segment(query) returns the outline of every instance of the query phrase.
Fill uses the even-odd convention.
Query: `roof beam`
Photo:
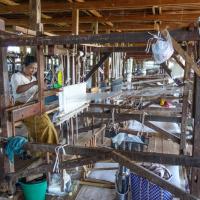
[[[129,23],[123,22],[125,23],[121,23],[117,24],[117,22],[114,27],[110,27],[109,25],[99,25],[99,29],[100,33],[101,31],[105,32],[108,29],[115,32],[115,31],[119,30],[128,31],[151,31],[156,30],[156,28],[154,24],[146,23],[137,23],[133,22]],[[56,27],[58,26],[45,25],[44,28],[45,31],[67,32],[68,32],[72,31],[73,27],[74,26],[68,25],[69,26],[64,26]],[[189,24],[187,23],[173,22],[175,23],[169,22],[167,23],[162,23],[160,26],[161,29],[165,29],[166,27],[171,30],[179,28],[184,28],[189,26]],[[91,26],[90,24],[80,24],[79,28],[81,32],[82,31],[92,31]],[[28,28],[29,27],[28,24],[26,25],[21,24],[20,20],[17,20],[20,22],[15,24],[15,25]],[[7,27],[8,29],[10,28],[8,27]]]
[[[47,3],[46,1],[42,3],[42,11],[45,12],[63,12],[68,11],[75,8],[82,10],[106,10],[133,9],[138,9],[151,8],[156,5],[157,6],[161,7],[168,6],[189,6],[189,7],[193,6],[195,7],[200,6],[200,3],[195,0],[175,0],[177,1],[171,0],[151,0],[153,1],[145,0],[117,0],[119,1],[114,0],[106,1],[108,0],[104,0],[100,1],[88,1],[83,3],[79,2],[69,3],[70,2],[63,3],[65,2],[49,2]],[[1,6],[0,10],[0,14],[17,13],[27,13],[28,11],[28,4],[21,4],[23,5],[9,6]]]
[[[149,31],[150,30],[156,30],[156,26],[155,28],[154,24],[150,24],[140,23],[142,24],[131,22],[133,23],[125,23],[115,24],[115,26],[113,27],[107,26],[109,25],[101,26],[99,24],[99,30],[101,31],[105,31],[109,28],[111,31],[115,31],[121,29],[128,31],[129,30],[136,31],[145,30]],[[165,29],[166,27],[169,29],[174,29],[188,27],[188,24],[186,23],[181,23],[177,22],[179,23],[164,23],[161,25],[160,26],[161,29]],[[44,27],[45,31],[55,31],[59,32],[59,31],[63,32],[67,31],[71,31],[72,27],[72,26],[67,27],[65,26],[61,27],[53,26],[46,26]],[[91,25],[87,24],[81,24],[80,27],[81,30],[87,31],[91,31]]]
[[[107,21],[98,11],[94,10],[89,10],[90,12],[91,13],[98,18],[97,19],[96,21],[98,22],[99,20],[99,18],[104,20],[106,21],[102,22],[103,24],[105,22],[106,24],[112,27],[113,27],[113,23],[111,21]]]
[[[115,16],[108,16],[102,17],[88,16],[80,17],[79,22],[82,23],[92,23],[97,21],[101,23],[108,23],[108,21],[112,21],[113,23],[122,22],[122,23],[127,22],[139,22],[143,21],[148,22],[159,21],[171,23],[169,22],[176,22],[184,23],[188,22],[193,22],[197,19],[200,14],[200,11],[199,14],[182,14],[181,16],[181,22],[180,22],[180,21],[180,15],[173,14],[153,15],[135,15]],[[71,17],[57,17],[49,18],[43,17],[42,19],[42,23],[45,24],[49,24],[62,23],[71,24]],[[12,19],[7,19],[5,18],[6,25],[15,25],[24,26],[28,25],[28,20],[27,18],[23,18],[17,19],[18,18]],[[112,27],[110,23],[109,25]]]
[[[13,26],[12,29],[12,31],[17,32],[23,33],[23,34],[32,36],[36,36],[36,31],[29,29],[18,26]],[[56,35],[48,32],[44,32],[43,34],[49,36],[54,36]]]

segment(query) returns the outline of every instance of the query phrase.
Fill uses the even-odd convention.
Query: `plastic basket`
[[[130,174],[131,184],[131,199],[134,200],[171,200],[173,199],[173,195],[171,193],[152,183],[146,179],[137,175],[133,173]]]

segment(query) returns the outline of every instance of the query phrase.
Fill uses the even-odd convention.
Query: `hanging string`
[[[36,132],[37,127],[36,120],[36,116],[34,116],[34,126],[35,138],[36,144],[38,142],[37,139],[37,130]],[[28,136],[29,137],[29,133]],[[31,138],[27,138],[29,139]]]
[[[143,97],[140,97],[140,99],[138,105],[137,104],[136,109],[138,109],[139,111],[140,105],[142,105],[143,101]]]
[[[147,33],[150,34],[152,37],[148,39],[145,51],[147,53],[149,53],[153,40],[156,40],[154,39],[159,40],[165,41],[164,40],[161,36],[160,32],[159,30],[157,35],[156,35],[149,32]]]
[[[64,144],[66,145],[62,145],[58,146],[55,148],[56,158],[53,169],[53,173],[60,173],[60,150],[62,150],[62,154],[66,155],[64,154],[66,154],[64,147],[68,145],[69,144]]]
[[[112,121],[114,127],[115,121],[115,109],[112,109]]]
[[[137,136],[142,136],[144,131],[144,127],[145,117],[147,114],[148,113],[144,112],[143,111],[141,126],[142,124],[141,129],[137,134]]]

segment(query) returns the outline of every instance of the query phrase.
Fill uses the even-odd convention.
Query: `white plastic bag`
[[[65,195],[71,191],[71,177],[67,174],[66,170],[63,170],[63,178],[61,173],[53,173],[51,176],[51,177],[48,188],[48,193],[52,195],[64,196]],[[64,181],[64,191],[62,191],[62,184]]]
[[[156,63],[156,64],[160,64],[166,61],[173,55],[174,51],[174,50],[171,39],[170,35],[168,31],[166,31],[167,34],[165,39],[162,38],[158,32],[158,35],[153,35],[153,38],[150,38],[147,46],[149,45],[149,41],[150,42],[154,39],[158,40],[150,46],[152,46],[152,51],[154,59]],[[148,50],[148,47],[147,48]]]
[[[68,145],[66,144],[64,145],[57,146],[55,149],[56,157],[56,158],[53,169],[53,173],[51,175],[50,182],[49,180],[48,192],[49,194],[54,195],[63,196],[70,192],[71,188],[71,178],[69,174],[67,173],[65,169],[61,170],[60,167],[60,155],[61,151],[63,155],[67,155],[66,154],[64,147]]]

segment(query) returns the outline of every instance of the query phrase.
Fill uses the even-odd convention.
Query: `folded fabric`
[[[19,136],[14,136],[16,137],[12,137],[8,138],[7,145],[6,143],[5,149],[5,153],[10,161],[13,163],[14,161],[14,155],[22,155],[24,151],[23,148],[24,144],[28,142],[28,141],[25,137]]]
[[[121,145],[122,142],[129,142],[141,144],[145,144],[144,143],[139,136],[136,136],[125,133],[120,133],[116,135],[116,136],[112,138],[112,142],[115,144]]]
[[[142,163],[141,166],[151,171],[156,174],[162,178],[166,179],[164,180],[169,180],[172,176],[171,172],[163,165],[159,164],[147,163]]]

